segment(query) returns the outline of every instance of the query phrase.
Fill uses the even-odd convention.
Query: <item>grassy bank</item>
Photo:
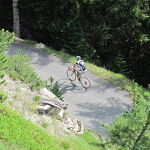
[[[59,137],[52,135],[49,134],[44,130],[40,128],[28,121],[22,118],[16,113],[10,110],[5,106],[1,104],[0,105],[0,141],[3,143],[7,143],[7,145],[12,145],[15,147],[19,147],[19,150],[30,150],[28,149],[37,150],[92,150],[99,150],[100,148],[100,143],[98,139],[94,137],[91,133],[87,131],[84,135],[79,136],[75,137],[69,137],[63,138],[65,137]],[[1,144],[0,146],[4,149],[9,150],[6,146]]]

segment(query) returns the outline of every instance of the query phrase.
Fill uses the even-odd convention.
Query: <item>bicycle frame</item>
[[[76,76],[77,77],[82,86],[86,89],[90,87],[91,86],[90,82],[87,78],[82,76],[82,78],[79,78],[77,74],[78,74],[77,70],[75,68],[78,66],[74,65],[75,66],[71,67],[68,66],[67,74],[68,78],[72,81],[75,81],[76,80]],[[68,74],[68,71],[72,71],[72,73],[71,77],[74,73],[75,77],[72,79],[71,80]],[[88,86],[86,86],[87,84],[88,82]],[[84,78],[84,82],[83,80]],[[81,79],[82,79],[82,80],[81,81]],[[85,80],[86,80],[86,81],[85,82]]]

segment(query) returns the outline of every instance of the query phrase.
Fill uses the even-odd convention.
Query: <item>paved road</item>
[[[87,73],[86,76],[90,79],[92,86],[90,89],[86,90],[80,86],[80,84],[77,80],[73,86],[70,81],[67,79],[66,75],[66,71],[69,64],[58,58],[52,55],[47,54],[47,53],[26,44],[16,42],[16,43],[11,44],[11,45],[8,49],[8,54],[11,55],[15,54],[16,50],[21,49],[23,54],[28,55],[31,59],[31,65],[36,71],[42,79],[46,80],[47,78],[51,76],[55,78],[59,83],[61,87],[61,89],[64,94],[64,101],[69,104],[69,106],[68,110],[70,114],[75,116],[80,120],[82,120],[84,125],[88,128],[93,130],[100,134],[107,135],[107,133],[105,129],[100,125],[104,124],[111,124],[111,122],[115,121],[116,116],[118,115],[122,115],[123,112],[127,109],[131,108],[131,101],[127,92],[122,90],[121,89],[116,87],[110,83],[90,73]]]

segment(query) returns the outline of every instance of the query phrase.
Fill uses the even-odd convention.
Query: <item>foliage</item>
[[[0,84],[4,84],[5,82],[5,80],[3,78],[5,74],[3,71],[0,71]]]
[[[0,32],[0,53],[1,53],[7,50],[8,45],[13,41],[14,37],[14,33],[12,33],[12,34],[7,31],[5,32],[3,28]]]
[[[2,70],[6,69],[7,65],[6,66],[7,59],[8,59],[6,55],[1,53],[0,56],[0,70]]]
[[[42,125],[45,129],[46,128],[50,125],[48,123],[44,122],[43,121]]]
[[[34,89],[38,90],[45,85],[44,84],[44,83],[33,70],[29,65],[29,58],[23,55],[22,55],[21,51],[18,51],[16,55],[15,55],[10,58],[9,59],[7,65],[7,70],[11,76],[12,77],[15,79],[19,79],[25,82],[25,83],[29,83],[31,84],[31,88]]]
[[[132,110],[128,111],[125,112],[123,117],[117,117],[117,121],[112,124],[112,126],[106,127],[109,129],[110,135],[111,138],[109,142],[112,143],[114,143],[120,146],[121,148],[122,149],[127,150],[133,147],[133,144],[136,150],[141,150],[143,149],[148,150],[150,146],[150,143],[147,141],[150,141],[150,121],[148,120],[149,116],[150,108],[150,103],[149,98],[150,100],[150,95],[146,95],[144,90],[136,84],[135,84],[133,88],[134,90],[134,95],[135,99],[134,99],[136,103]],[[139,136],[142,132],[143,131],[144,131],[140,138],[138,142],[136,142]],[[146,125],[147,123],[147,127]]]
[[[59,84],[56,82],[53,81],[55,80],[51,77],[47,79],[49,80],[46,81],[46,88],[52,92],[54,94],[61,100],[63,101],[63,97],[62,96],[63,94],[60,90]]]
[[[0,78],[3,78],[4,76],[4,72],[2,71],[0,71]]]
[[[23,43],[34,45],[38,43],[37,42],[30,40],[23,40]]]
[[[0,91],[0,103],[3,103],[7,98],[7,93],[1,90]]]
[[[7,144],[2,144],[0,141],[0,149],[3,150],[11,150],[5,145]]]
[[[116,73],[120,72],[121,74],[128,75],[129,73],[129,68],[126,61],[125,61],[123,56],[119,51],[114,59],[114,62],[112,67],[113,69]]]
[[[34,96],[33,99],[35,102],[39,102],[41,99],[41,97],[37,95],[38,96]]]

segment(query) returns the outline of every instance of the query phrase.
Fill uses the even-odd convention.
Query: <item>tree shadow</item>
[[[58,80],[57,81],[60,87],[61,92],[64,94],[68,91],[70,91],[74,93],[83,93],[87,91],[87,89],[83,88],[80,84],[79,86],[79,82],[78,84],[74,84],[76,83],[72,81],[67,78],[63,78]]]
[[[80,118],[82,118],[83,122],[85,120],[84,124],[86,125],[86,120],[89,120],[90,127],[88,124],[87,127],[89,127],[91,129],[92,129],[98,133],[103,135],[107,137],[108,137],[109,133],[107,131],[103,126],[103,124],[110,125],[115,121],[116,121],[116,116],[122,116],[125,111],[131,109],[131,106],[127,104],[124,104],[118,101],[118,99],[117,99],[113,97],[106,99],[108,100],[108,104],[104,104],[98,103],[100,104],[95,104],[91,102],[87,103],[83,103],[77,104],[78,109]]]

